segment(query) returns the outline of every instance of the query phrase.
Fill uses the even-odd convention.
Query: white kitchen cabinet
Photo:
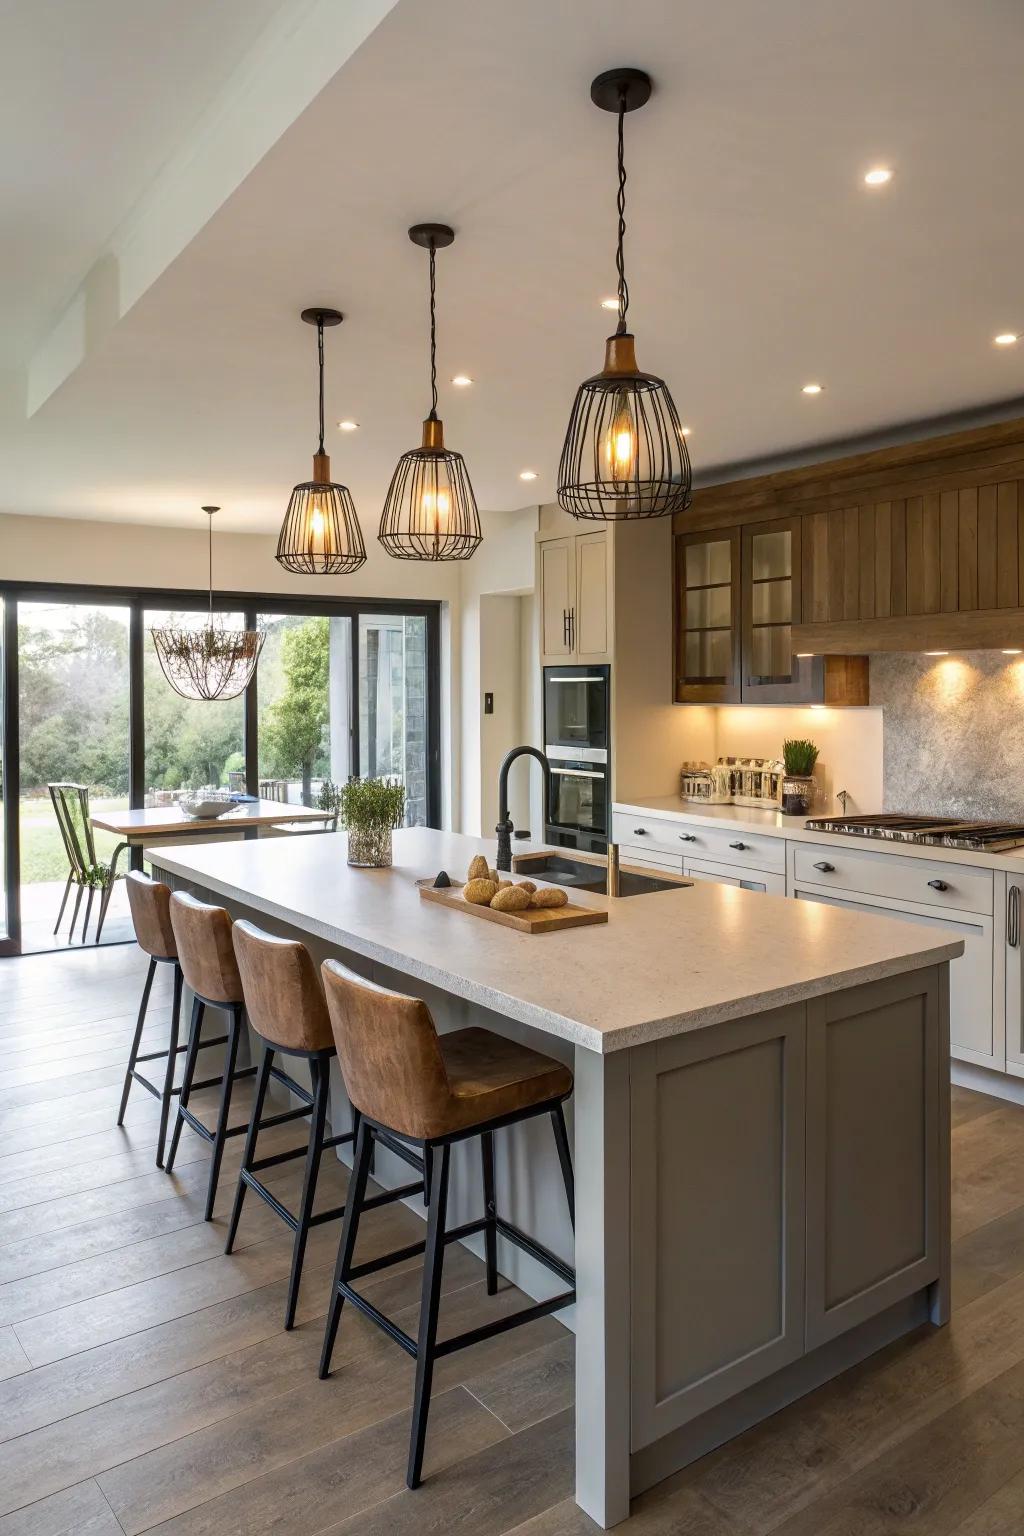
[[[575,661],[590,663],[607,663],[612,659],[610,549],[607,531],[600,531],[541,540],[538,546],[538,563],[540,594],[542,662],[546,665]]]
[[[1006,1072],[1011,1076],[1024,1077],[1024,943],[1022,939],[1022,920],[1024,916],[1024,876],[1012,874],[996,874],[996,960],[1002,962]]]
[[[728,885],[758,892],[785,895],[786,883],[784,874],[748,869],[743,866],[685,858],[684,863],[684,875],[695,880]]]
[[[1003,1071],[1005,1064],[1005,1049],[999,1022],[1003,1010],[995,1010],[994,981],[993,921],[990,915],[953,912],[938,914],[935,909],[877,896],[854,893],[843,897],[826,888],[796,882],[789,893],[796,898],[880,916],[891,917],[950,932],[965,940],[964,956],[950,963],[950,1039],[952,1056],[979,1065]],[[878,855],[881,861],[890,856]]]

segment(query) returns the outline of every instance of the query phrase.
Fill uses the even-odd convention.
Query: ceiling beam
[[[127,219],[116,231],[29,361],[25,391],[26,416],[35,414],[190,243],[209,220],[400,0],[289,0],[262,33],[191,134],[162,169]]]

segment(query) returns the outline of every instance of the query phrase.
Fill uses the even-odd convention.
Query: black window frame
[[[0,935],[0,957],[21,954],[19,703],[17,624],[18,604],[23,601],[120,606],[129,608],[129,807],[142,808],[145,794],[144,686],[145,616],[146,609],[185,612],[207,611],[210,593],[192,589],[0,580],[0,598],[4,599],[2,757],[4,856],[3,880],[7,897],[7,936]],[[255,628],[259,614],[289,617],[346,617],[352,621],[351,668],[350,763],[360,762],[359,677],[359,617],[396,614],[426,618],[427,676],[427,825],[440,829],[442,812],[441,759],[441,609],[440,601],[330,596],[297,598],[275,592],[213,590],[213,612],[243,612],[246,626]],[[245,692],[243,741],[247,793],[258,792],[258,667]]]

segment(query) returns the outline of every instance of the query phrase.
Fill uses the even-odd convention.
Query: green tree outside
[[[312,805],[312,781],[315,771],[326,772],[325,745],[329,729],[329,619],[313,618],[285,631],[282,638],[281,665],[284,682],[283,691],[267,710],[261,736],[261,755],[271,777],[301,776],[303,805]]]

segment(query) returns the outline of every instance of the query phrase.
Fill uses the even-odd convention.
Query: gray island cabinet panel
[[[914,1299],[917,1320],[944,1321],[948,1311],[948,1032],[948,1003],[939,969],[931,966],[630,1051],[631,1429],[635,1491],[753,1422],[750,1404],[778,1407],[835,1373],[837,1358],[848,1364],[887,1340],[884,1318]]]
[[[798,1004],[716,1030],[681,1037],[632,1053],[631,1082],[633,1309],[633,1449],[639,1449],[796,1359],[804,1350],[804,1139],[805,1009]]]
[[[939,1274],[941,1241],[940,1075],[938,978],[932,971],[878,981],[872,987],[815,1000],[808,1004],[807,1063],[807,1345],[812,1349],[932,1282]]]

